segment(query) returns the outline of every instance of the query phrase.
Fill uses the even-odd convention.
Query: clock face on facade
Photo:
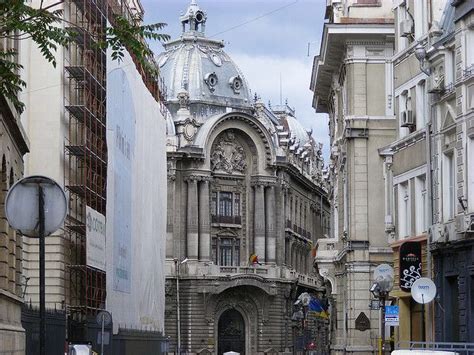
[[[210,55],[210,58],[215,65],[220,67],[222,64],[222,60],[219,55],[218,55],[214,53]]]

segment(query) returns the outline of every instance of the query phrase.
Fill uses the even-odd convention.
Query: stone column
[[[206,261],[210,261],[210,212],[209,201],[210,197],[209,192],[209,182],[205,177],[199,186],[199,256],[200,260]]]
[[[192,260],[198,260],[198,200],[197,181],[195,177],[188,177],[187,182],[188,187],[187,204],[187,257]]]
[[[270,186],[266,188],[265,195],[265,218],[266,240],[266,249],[265,258],[268,263],[275,263],[276,259],[276,242],[275,219],[275,190],[274,186]]]
[[[176,198],[175,193],[175,174],[168,174],[167,199],[167,218],[166,241],[166,258],[170,259],[176,256],[179,258],[178,252],[173,250],[174,244],[174,226],[175,222],[174,218],[175,214],[174,207],[175,206],[174,202]]]
[[[264,186],[260,184],[256,184],[254,187],[255,191],[254,216],[254,253],[258,256],[260,261],[263,262],[265,261],[265,211],[264,207],[265,203],[264,198]]]

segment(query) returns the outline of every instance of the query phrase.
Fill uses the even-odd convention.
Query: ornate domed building
[[[323,280],[313,266],[312,257],[316,240],[329,232],[330,214],[326,189],[321,178],[323,165],[321,147],[301,125],[287,104],[268,109],[256,96],[252,97],[248,84],[239,68],[225,52],[223,43],[205,37],[206,14],[194,1],[180,18],[183,30],[181,37],[165,44],[165,50],[157,59],[167,88],[166,103],[169,113],[167,118],[168,196],[168,215],[166,249],[166,289],[165,330],[171,341],[170,352],[179,349],[188,353],[204,353],[221,354],[231,350],[248,355],[269,353],[278,354],[290,351],[293,346],[306,346],[308,342],[316,342],[323,347],[328,320],[315,317],[314,322],[291,322],[295,309],[294,304],[300,294],[306,292],[321,301],[326,295]],[[302,308],[303,314],[309,320],[309,309]]]

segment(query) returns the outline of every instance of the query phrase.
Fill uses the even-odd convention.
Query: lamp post
[[[381,311],[381,346],[379,346],[379,354],[385,354],[386,349],[385,334],[385,304],[391,290],[392,290],[394,282],[393,273],[393,268],[386,264],[382,264],[375,269],[374,274],[375,282],[371,285],[370,291],[374,296],[374,297],[379,299],[380,303]]]
[[[181,355],[181,332],[180,305],[180,291],[179,287],[180,273],[180,265],[185,263],[189,260],[186,258],[180,262],[176,257],[174,260],[176,276],[176,286],[177,298],[176,296],[177,302],[177,354]]]
[[[415,56],[420,63],[420,70],[428,76],[432,75],[431,74],[431,69],[425,65],[426,63],[426,59],[427,55],[426,50],[422,43],[418,43],[415,48]]]
[[[5,202],[5,213],[10,226],[17,230],[24,235],[30,237],[39,238],[39,292],[40,314],[39,337],[39,354],[43,355],[47,354],[46,347],[45,290],[45,238],[60,228],[63,223],[67,213],[67,199],[64,191],[59,184],[52,179],[44,176],[36,175],[23,178],[15,183],[9,190]]]
[[[301,302],[297,301],[294,305],[294,311],[292,315],[291,319],[293,322],[293,354],[296,355],[297,353],[297,333],[298,323],[301,322],[302,331],[303,335],[303,340],[304,338],[304,326],[305,316]]]

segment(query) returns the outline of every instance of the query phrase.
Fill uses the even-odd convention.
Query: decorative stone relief
[[[370,329],[370,321],[369,319],[364,312],[361,312],[358,316],[355,321],[355,328],[360,331],[365,331]]]
[[[247,169],[246,155],[244,149],[235,138],[235,135],[231,129],[223,135],[213,147],[211,155],[211,171],[224,171],[230,174],[234,172],[243,172]]]
[[[204,80],[208,87],[211,92],[214,92],[216,86],[218,82],[218,78],[215,72],[211,72],[213,73],[208,73],[204,76]]]
[[[215,53],[213,53],[209,55],[209,57],[214,64],[219,67],[222,66],[222,61],[221,57],[217,54]]]
[[[189,105],[189,93],[185,90],[184,89],[180,91],[177,96],[180,107],[180,109],[188,109]]]
[[[239,76],[234,76],[230,78],[229,83],[230,86],[233,90],[235,94],[240,94],[240,91],[243,85],[242,78]]]

